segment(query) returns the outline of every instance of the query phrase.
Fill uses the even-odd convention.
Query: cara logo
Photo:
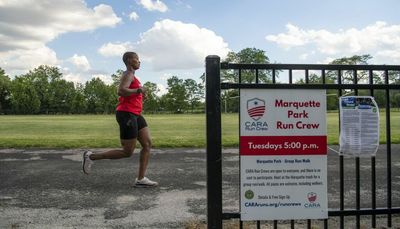
[[[317,198],[317,194],[313,192],[309,192],[307,195],[308,201],[311,203],[315,202]]]
[[[257,98],[252,98],[254,99],[249,99],[247,102],[247,111],[249,115],[253,120],[257,121],[264,115],[265,111],[265,101],[261,99]]]
[[[308,198],[309,203],[305,203],[304,206],[306,208],[319,208],[321,207],[319,203],[315,201],[317,200],[317,194],[313,192],[309,192],[307,195],[307,200]]]

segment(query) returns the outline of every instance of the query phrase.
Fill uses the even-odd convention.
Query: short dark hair
[[[129,59],[136,55],[137,57],[137,53],[129,51],[130,52],[126,52],[123,54],[123,58],[122,58],[124,63],[126,64],[124,65],[128,65],[128,59]]]

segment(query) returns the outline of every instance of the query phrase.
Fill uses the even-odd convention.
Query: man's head
[[[136,70],[137,69],[139,69],[140,65],[139,56],[134,52],[125,52],[122,59],[123,59],[123,61],[127,67],[132,67]]]

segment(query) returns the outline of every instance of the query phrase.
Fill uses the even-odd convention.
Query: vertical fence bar
[[[309,69],[305,69],[305,83],[308,84],[309,84]],[[310,229],[311,229],[312,223],[310,219],[307,219],[307,228]]]
[[[325,69],[321,69],[321,72],[322,84],[326,84],[326,74]],[[328,219],[324,219],[324,229],[328,229]]]
[[[276,71],[274,67],[272,70],[272,83],[275,84],[276,82]]]
[[[371,192],[372,196],[371,197],[372,205],[372,209],[375,210],[376,208],[376,161],[376,157],[375,156],[371,158]],[[376,228],[376,214],[372,213],[371,222],[371,224],[372,228]],[[371,70],[369,70],[369,83],[371,86],[371,88],[372,88],[373,84],[373,71]],[[370,96],[374,96],[374,90],[370,89]]]
[[[259,84],[259,69],[256,69],[256,84]],[[261,223],[258,219],[257,224],[257,229],[260,229],[261,227]]]
[[[355,159],[356,169],[355,167],[356,173],[356,210],[360,210],[360,159],[361,158],[357,157]],[[353,83],[356,84],[358,83],[357,72],[357,70],[353,70]],[[360,227],[360,216],[358,213],[356,216],[356,228],[359,229]],[[358,96],[358,91],[356,88],[354,91],[354,95],[357,96]]]
[[[292,73],[292,69],[289,69],[289,84],[292,84],[292,77],[293,79]]]
[[[305,69],[305,83],[308,84],[309,82],[309,69]]]
[[[242,69],[238,69],[238,79],[239,83],[241,83],[242,77]],[[239,154],[239,186],[241,182],[241,176],[240,172],[241,170],[240,155],[240,151]],[[240,220],[240,229],[243,229],[243,221]],[[238,142],[240,142],[241,130],[241,128],[239,128],[239,136]],[[241,116],[239,114],[239,120],[238,126],[240,127],[241,120]],[[241,197],[242,193],[241,194],[241,190],[239,187],[239,198]],[[240,88],[238,92],[239,100],[240,102]],[[241,211],[241,206],[239,203],[239,214]],[[241,106],[239,101],[239,111],[240,113]]]
[[[385,108],[386,116],[386,134],[387,156],[387,208],[390,209],[392,208],[392,192],[391,171],[391,138],[390,117],[390,98],[389,89],[385,89],[386,101]],[[391,213],[389,213],[387,219],[387,225],[388,227],[392,227],[392,217]],[[389,83],[389,77],[388,70],[385,70],[384,74],[385,80],[385,84],[388,85]]]
[[[309,77],[310,79],[308,69],[306,69],[305,72],[305,78],[306,84],[309,84],[310,80]],[[310,229],[311,229],[311,221],[309,218],[307,221],[307,228]]]
[[[308,84],[309,84],[309,69],[305,69],[305,83]],[[312,223],[310,219],[307,219],[307,229],[311,229],[312,225]]]
[[[326,84],[326,74],[325,69],[322,69],[321,71],[322,84]],[[324,219],[324,229],[328,229],[328,219]]]
[[[309,69],[305,69],[305,83],[308,84],[309,84]],[[307,219],[307,229],[311,229],[312,227],[312,221],[309,219]]]
[[[357,70],[353,70],[353,82],[354,84],[358,84]],[[358,93],[358,89],[355,89],[354,92],[354,93],[357,97]]]
[[[206,148],[207,152],[207,225],[208,229],[222,229],[222,176],[221,143],[221,112],[220,89],[220,58],[217,56],[207,56],[206,59],[206,134],[207,144]]]
[[[340,178],[340,210],[343,211],[344,209],[344,160],[343,155],[340,155]],[[339,86],[340,84],[341,86],[342,82],[341,76],[342,74],[341,70],[338,70],[338,76],[337,80]],[[344,217],[342,214],[340,217],[340,228],[343,229],[344,229]],[[340,98],[341,95],[342,97],[342,91],[340,88],[338,92]],[[339,115],[339,129],[340,127],[340,113]]]
[[[259,82],[259,69],[256,69],[256,84],[260,83]]]
[[[360,210],[360,158],[358,157],[355,158],[356,170],[356,210]],[[360,227],[360,216],[358,212],[357,211],[356,218],[356,228],[359,229]]]
[[[272,70],[272,83],[275,84],[276,84],[276,70],[274,67]],[[279,221],[275,220],[273,222],[273,228],[276,229],[278,224],[278,222]]]

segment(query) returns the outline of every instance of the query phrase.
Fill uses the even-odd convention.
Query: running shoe
[[[85,174],[89,174],[90,173],[92,164],[94,163],[93,160],[90,159],[90,155],[93,154],[91,151],[85,151],[83,154],[83,160],[82,165],[83,171]]]
[[[158,183],[154,181],[152,181],[146,177],[145,177],[140,180],[139,180],[136,178],[134,186],[137,187],[143,188],[152,187],[158,186]]]

